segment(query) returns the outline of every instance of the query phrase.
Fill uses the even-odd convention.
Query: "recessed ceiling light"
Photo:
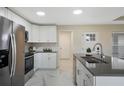
[[[39,16],[45,16],[45,12],[41,11],[39,11],[35,13]]]
[[[73,14],[78,15],[82,13],[82,10],[78,9],[77,10],[73,10]]]

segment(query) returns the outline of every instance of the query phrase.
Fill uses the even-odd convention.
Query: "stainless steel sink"
[[[94,57],[89,56],[85,57],[80,57],[83,58],[85,60],[89,63],[107,63],[107,62],[101,59],[99,59]]]

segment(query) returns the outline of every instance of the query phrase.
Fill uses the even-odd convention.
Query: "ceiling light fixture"
[[[45,16],[45,12],[41,11],[39,11],[35,13],[39,16]]]
[[[82,10],[78,9],[77,10],[73,10],[73,14],[78,15],[82,13]]]

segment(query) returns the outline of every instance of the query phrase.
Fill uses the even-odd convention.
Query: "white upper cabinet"
[[[57,42],[57,35],[56,26],[40,26],[40,42],[50,42],[48,43],[52,42],[51,43]]]
[[[57,41],[57,33],[56,26],[43,26],[33,25],[31,24],[27,21],[21,17],[14,13],[8,9],[3,7],[1,7],[0,10],[0,15],[9,19],[17,23],[18,24],[19,24],[25,27],[25,30],[29,32],[29,41],[27,42],[40,43],[56,43]]]
[[[29,42],[33,42],[46,43],[56,43],[57,41],[57,35],[56,26],[42,26],[32,25],[32,29],[30,33],[29,34]]]
[[[6,17],[7,18],[17,23],[18,24],[22,25],[23,26],[24,26],[26,31],[30,31],[31,29],[31,24],[27,21],[21,17],[17,15],[8,9],[3,7],[1,7],[0,10],[0,16]]]
[[[4,16],[4,8],[0,8],[0,15],[3,16]]]
[[[40,42],[48,42],[47,39],[48,32],[47,31],[47,26],[40,26]]]
[[[11,20],[13,19],[13,12],[8,10],[8,19]]]
[[[49,42],[57,42],[57,35],[55,34],[57,34],[56,30],[56,26],[48,26],[48,33],[47,31],[48,35],[48,39],[47,37],[48,41]]]
[[[0,9],[0,15],[7,18],[8,12],[7,14],[8,10],[6,8],[2,7]]]
[[[32,25],[32,28],[30,33],[29,34],[29,41],[32,42],[39,42],[39,35],[40,37],[39,30],[39,26],[35,25]]]

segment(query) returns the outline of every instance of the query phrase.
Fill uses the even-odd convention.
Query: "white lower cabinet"
[[[93,86],[94,84],[94,78],[92,74],[82,65],[84,64],[80,64],[82,63],[76,59],[76,82],[78,86]]]
[[[34,56],[34,68],[35,70],[40,69],[56,69],[56,62],[57,60],[56,53],[36,53]]]
[[[76,60],[76,80],[77,86],[124,86],[124,76],[93,76],[85,66],[77,59]]]
[[[40,61],[41,57],[40,53],[36,53],[35,55],[34,53],[34,70],[37,70],[38,69],[40,65]]]
[[[52,68],[56,68],[56,64],[57,60],[56,53],[48,53],[47,57],[48,55],[48,67]]]

